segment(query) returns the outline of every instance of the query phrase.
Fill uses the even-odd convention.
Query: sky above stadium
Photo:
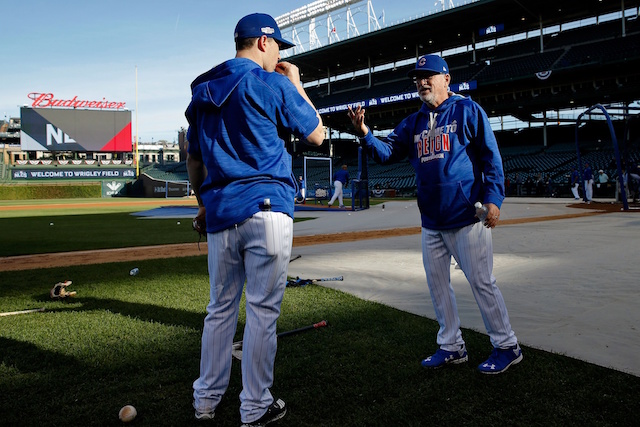
[[[189,85],[196,76],[235,55],[233,33],[237,20],[248,13],[263,12],[276,17],[304,6],[313,1],[277,0],[272,2],[203,0],[111,0],[107,1],[85,0],[66,0],[62,2],[47,0],[22,0],[10,2],[2,7],[1,41],[4,53],[0,66],[2,89],[0,93],[0,118],[20,117],[20,106],[31,105],[30,93],[51,93],[55,99],[124,102],[131,112],[134,139],[137,131],[140,142],[177,141],[178,130],[188,126],[183,114],[190,100]],[[441,0],[371,0],[372,7],[381,25],[390,25],[442,10]],[[351,6],[356,24],[367,26],[367,1]],[[346,36],[346,14],[338,11],[332,15],[337,35],[343,40]],[[318,34],[326,33],[326,16],[318,18]]]

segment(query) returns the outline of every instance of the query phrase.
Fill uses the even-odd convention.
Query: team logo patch
[[[425,57],[421,57],[418,62],[419,67],[420,66],[424,66],[426,62],[426,58]]]
[[[549,78],[551,75],[552,71],[549,70],[549,71],[538,72],[535,74],[537,78],[541,80],[545,80]]]
[[[262,27],[261,29],[262,33],[267,34],[271,34],[275,33],[275,30],[271,27]]]

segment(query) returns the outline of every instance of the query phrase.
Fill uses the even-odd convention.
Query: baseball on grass
[[[127,406],[122,407],[119,412],[119,419],[123,422],[127,423],[133,421],[137,415],[137,411],[134,406],[130,405],[125,405]]]

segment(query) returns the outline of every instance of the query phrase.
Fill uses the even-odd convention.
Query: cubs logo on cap
[[[449,68],[445,60],[439,56],[431,54],[433,55],[426,55],[419,57],[416,63],[415,68],[408,73],[409,77],[412,77],[418,74],[434,73],[439,74],[449,74]]]
[[[280,50],[288,49],[296,45],[282,38],[281,32],[274,18],[267,14],[259,13],[255,13],[243,17],[237,24],[234,33],[234,40],[260,37],[265,35],[276,40],[280,46]]]

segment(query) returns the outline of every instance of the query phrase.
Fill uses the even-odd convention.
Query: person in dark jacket
[[[494,350],[487,360],[478,366],[480,372],[490,374],[500,373],[522,360],[523,355],[511,326],[505,303],[492,272],[493,258],[491,229],[497,225],[504,196],[504,176],[500,152],[486,114],[479,105],[469,98],[449,92],[450,74],[446,61],[437,55],[427,55],[419,57],[414,68],[409,74],[414,80],[419,95],[423,103],[419,111],[408,116],[385,138],[376,138],[364,122],[364,109],[359,105],[348,113],[357,134],[373,159],[384,164],[408,159],[416,171],[418,204],[421,216],[423,261],[431,297],[440,327],[437,337],[438,351],[421,362],[424,367],[433,368],[466,362],[468,357],[461,331],[455,296],[450,280],[451,257],[453,256],[469,281],[480,310]],[[477,202],[482,203],[487,210],[482,214],[473,206]],[[480,222],[478,215],[487,218]]]

